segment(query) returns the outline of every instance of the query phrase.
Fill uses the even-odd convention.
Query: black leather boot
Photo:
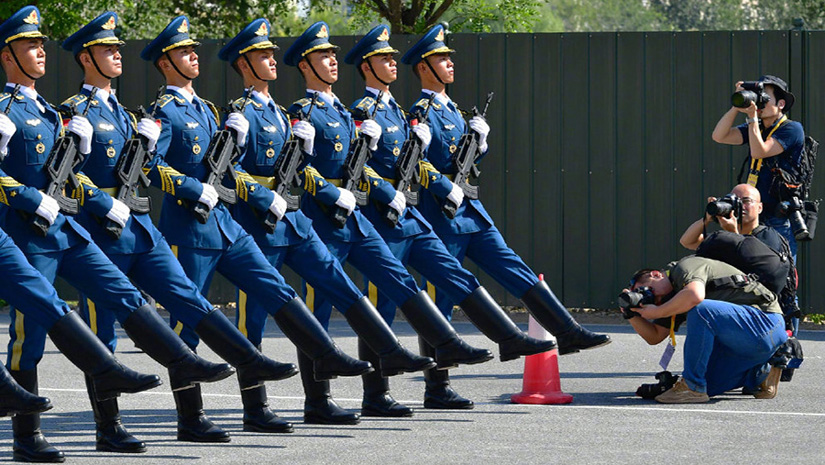
[[[404,405],[399,403],[390,395],[389,388],[389,379],[378,372],[375,372],[362,375],[363,385],[363,396],[361,412],[361,416],[382,417],[411,417],[413,413],[412,409]],[[360,337],[358,341],[359,357],[374,364],[379,363],[379,357],[367,344]],[[429,368],[434,368],[435,364],[433,363]]]
[[[214,309],[197,324],[195,331],[202,340],[222,358],[237,368],[239,384],[242,390],[263,386],[264,381],[273,381],[285,379],[298,374],[298,369],[294,364],[277,362],[265,357],[219,310]]]
[[[425,291],[420,292],[399,307],[409,323],[417,333],[431,345],[436,348],[434,354],[438,369],[445,369],[458,366],[460,364],[476,364],[491,360],[494,356],[489,350],[475,348],[469,345],[461,339]]]
[[[342,408],[331,398],[329,380],[318,381],[312,372],[313,368],[313,361],[299,349],[298,354],[298,362],[305,394],[304,413],[304,424],[353,425],[360,423],[360,415]]]
[[[339,376],[358,376],[373,371],[372,365],[366,362],[352,358],[341,351],[303,302],[298,297],[286,304],[275,313],[274,319],[282,331],[290,340],[296,346],[313,361],[313,371],[315,379],[319,381],[333,379]]]
[[[520,357],[545,352],[556,348],[556,342],[551,340],[547,341],[533,338],[522,332],[490,295],[484,287],[479,287],[466,298],[459,305],[472,323],[490,339],[499,344],[500,354],[500,361],[506,361],[516,359]]]
[[[31,462],[64,462],[65,458],[63,453],[49,444],[41,432],[40,427],[40,413],[18,414],[12,418],[13,434],[13,457],[14,461]],[[12,376],[22,388],[34,395],[38,395],[37,369],[22,371],[10,371]]]
[[[555,296],[545,281],[541,280],[521,298],[529,312],[536,320],[541,325],[557,338],[560,355],[579,352],[580,350],[596,348],[610,343],[612,339],[607,335],[596,334],[582,327],[576,322],[564,306]]]
[[[73,364],[92,377],[96,395],[98,400],[104,400],[116,397],[121,393],[138,393],[159,386],[162,380],[156,375],[147,375],[136,372],[124,366],[117,360],[106,346],[101,342],[77,313],[72,311],[66,314],[52,326],[48,333],[55,345]]]
[[[418,356],[402,346],[393,332],[366,296],[364,296],[349,308],[345,314],[347,321],[359,337],[359,341],[364,343],[379,357],[369,360],[375,369],[380,366],[380,376],[387,377],[407,372],[413,372],[435,367],[435,362],[432,358]]]
[[[292,433],[294,430],[292,423],[281,418],[270,409],[267,400],[266,387],[261,385],[247,389],[241,391],[244,414],[243,415],[243,430],[248,432],[271,433]]]
[[[9,373],[4,366],[0,365],[0,417],[16,415],[17,414],[33,414],[43,412],[53,408],[53,406],[48,398],[35,395],[20,386]]]
[[[177,440],[182,441],[208,443],[221,443],[230,441],[230,435],[207,417],[204,412],[200,385],[196,385],[190,388],[173,392],[178,415],[178,429]]]
[[[218,381],[233,375],[234,369],[226,363],[213,363],[196,355],[160,317],[153,307],[145,305],[132,312],[122,325],[124,330],[140,349],[169,370],[171,387],[173,391],[188,388],[197,383]]]
[[[429,369],[424,372],[425,385],[424,408],[431,409],[445,409],[466,410],[474,408],[474,403],[470,400],[459,395],[450,385],[448,370]],[[435,349],[426,342],[423,338],[419,338],[420,347],[423,354],[426,355],[435,353]]]
[[[116,397],[102,401],[97,401],[95,396],[93,380],[87,374],[85,378],[88,392],[93,410],[96,427],[96,451],[123,453],[141,453],[146,451],[145,443],[137,439],[128,432],[122,424]]]

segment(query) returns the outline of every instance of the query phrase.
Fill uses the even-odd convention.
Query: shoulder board
[[[64,107],[68,108],[73,106],[77,106],[82,103],[86,101],[88,97],[83,94],[77,94],[63,101],[60,107]],[[94,104],[95,102],[93,99],[92,103]]]
[[[305,97],[294,102],[293,105],[297,105],[301,107],[305,107],[311,103],[311,99]]]
[[[245,100],[245,97],[239,97],[230,104],[236,107],[236,108],[240,108],[243,104]],[[250,97],[249,104],[252,105],[257,108],[261,108],[263,105],[255,100],[251,98]]]
[[[425,98],[422,98],[414,104],[414,107],[420,107],[426,109],[428,105],[429,99]]]
[[[170,102],[176,99],[180,103],[184,103],[185,101],[184,99],[175,96],[171,94],[163,94],[157,101],[152,103],[153,106],[157,105],[158,107],[162,108]]]
[[[11,94],[6,92],[2,92],[1,94],[0,92],[0,102],[7,100],[10,96]]]
[[[355,109],[358,109],[364,111],[368,111],[372,109],[376,102],[374,98],[370,97],[364,97],[355,105]]]

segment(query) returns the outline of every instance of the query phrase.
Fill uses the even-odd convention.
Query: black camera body
[[[741,218],[743,205],[741,200],[734,194],[730,193],[723,197],[707,204],[706,209],[706,213],[712,217],[715,221],[717,216],[721,216],[729,218],[732,213],[736,218]]]
[[[731,97],[731,102],[733,106],[740,108],[748,108],[752,103],[756,103],[757,108],[762,109],[770,101],[770,97],[764,90],[764,83],[761,81],[746,81],[741,84],[743,90],[735,92]]]
[[[658,383],[652,384],[644,384],[639,387],[636,392],[636,395],[645,399],[651,400],[673,387],[679,379],[679,375],[675,375],[668,371],[663,371],[656,374],[655,377],[658,381]]]
[[[634,290],[623,291],[618,297],[618,302],[621,308],[625,309],[638,308],[644,305],[655,303],[655,295],[651,287],[641,287]]]
[[[804,204],[798,197],[794,196],[787,200],[781,201],[777,206],[776,215],[780,217],[786,217],[790,220],[792,231],[796,240],[803,241],[810,239],[810,234],[804,217],[802,213],[804,210]]]

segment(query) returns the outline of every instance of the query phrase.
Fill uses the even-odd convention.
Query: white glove
[[[249,130],[249,122],[240,112],[233,112],[228,116],[226,123],[226,127],[236,130],[237,136],[237,145],[241,147],[245,146],[248,132]]]
[[[464,197],[464,193],[462,189],[456,184],[452,182],[452,188],[451,192],[447,195],[447,199],[454,203],[456,206],[460,206],[463,201]]]
[[[347,214],[351,215],[356,205],[356,200],[353,194],[349,191],[345,189],[338,187],[339,193],[339,197],[334,204],[347,210]]]
[[[274,199],[269,207],[269,211],[270,211],[275,215],[278,220],[281,220],[285,214],[287,210],[287,203],[285,199],[281,195],[274,191],[272,191],[274,195]]]
[[[363,120],[360,127],[361,132],[370,138],[370,143],[369,148],[373,151],[377,149],[378,142],[382,133],[382,128],[375,120],[371,119]]]
[[[480,135],[479,140],[479,146],[481,153],[486,152],[488,146],[487,141],[487,137],[490,131],[490,127],[483,117],[479,116],[475,116],[470,119],[468,124],[470,128],[476,132]]]
[[[217,192],[213,186],[209,184],[202,183],[203,190],[201,195],[198,201],[208,206],[209,210],[215,207],[217,203],[219,198]]]
[[[52,225],[56,219],[59,213],[59,204],[55,199],[45,194],[41,194],[42,198],[40,203],[35,212],[39,216],[48,221],[49,225]]]
[[[425,123],[420,123],[412,127],[412,132],[419,138],[423,145],[423,149],[425,149],[430,145],[432,137],[430,127]]]
[[[106,217],[111,220],[117,223],[122,227],[124,227],[129,218],[130,214],[130,210],[128,206],[124,203],[118,200],[113,198],[113,204],[110,210],[106,213]]]
[[[394,199],[388,204],[388,206],[398,212],[399,216],[403,214],[403,212],[406,207],[406,198],[404,194],[400,191],[396,191]]]
[[[79,115],[74,115],[67,126],[67,130],[79,136],[80,142],[78,149],[81,154],[85,155],[91,152],[91,138],[93,134],[93,127],[86,117]]]
[[[13,135],[16,131],[16,126],[10,119],[6,114],[0,113],[0,154],[6,155],[7,151],[7,147],[10,140]]]
[[[149,118],[142,118],[137,125],[137,129],[139,134],[147,138],[148,142],[148,150],[151,152],[155,150],[156,144],[160,135],[161,131],[160,125],[155,121]]]
[[[313,152],[314,147],[315,129],[313,125],[306,121],[297,121],[292,127],[292,129],[294,136],[302,140],[302,149],[305,153],[310,154]]]

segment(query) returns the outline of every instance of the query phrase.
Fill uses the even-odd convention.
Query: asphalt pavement
[[[51,398],[56,408],[44,414],[42,428],[49,441],[65,453],[69,464],[175,464],[179,463],[228,464],[287,463],[383,465],[476,463],[549,464],[753,464],[757,463],[825,464],[825,404],[820,387],[825,376],[825,331],[804,331],[800,337],[807,358],[791,383],[781,383],[777,398],[764,401],[736,392],[713,398],[710,403],[697,405],[660,405],[633,396],[639,384],[653,382],[664,345],[649,347],[626,324],[590,325],[591,329],[611,334],[612,345],[559,358],[562,390],[574,396],[573,404],[552,406],[511,404],[509,395],[521,391],[524,361],[493,362],[451,370],[454,389],[477,403],[473,411],[443,411],[423,409],[423,377],[419,374],[407,374],[391,378],[392,392],[398,400],[415,408],[415,416],[405,419],[364,418],[357,426],[303,425],[302,416],[303,399],[299,376],[267,385],[272,409],[296,424],[294,434],[268,435],[242,432],[240,398],[235,377],[203,387],[207,415],[232,434],[232,442],[222,445],[177,442],[174,404],[164,368],[136,349],[130,340],[122,336],[117,357],[133,369],[161,374],[165,385],[148,392],[121,396],[120,403],[127,429],[149,445],[146,454],[126,455],[95,452],[94,424],[81,372],[70,364],[49,342],[40,369],[41,394]],[[295,349],[271,323],[262,346],[265,353],[277,360],[296,362]],[[361,379],[341,378],[332,381],[333,397],[345,408],[360,409]],[[357,355],[355,335],[341,318],[332,322],[331,332],[342,350]],[[467,322],[456,322],[457,329],[471,344],[497,351],[495,346]],[[0,462],[11,461],[11,422],[0,418]],[[394,325],[404,345],[417,349],[417,338],[405,322]],[[681,371],[681,337],[670,370]],[[214,361],[218,358],[203,345],[198,353]],[[0,324],[8,324],[8,314],[2,314]]]

